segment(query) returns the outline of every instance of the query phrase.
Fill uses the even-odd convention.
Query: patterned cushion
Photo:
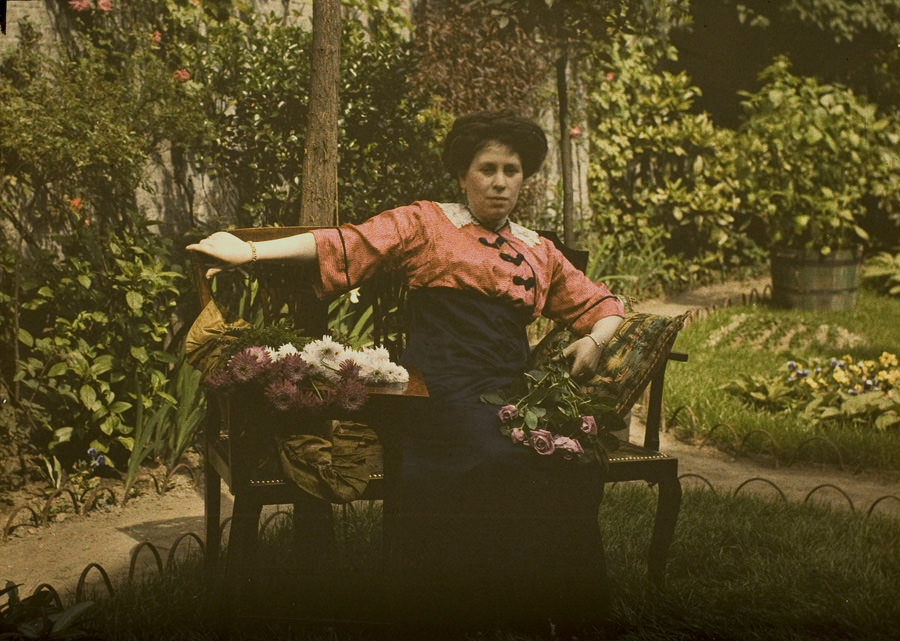
[[[683,327],[688,314],[677,317],[670,317],[644,313],[635,313],[627,315],[605,348],[596,374],[586,385],[586,390],[617,398],[616,409],[619,414],[625,416],[649,383],[660,364],[666,360],[678,333]],[[531,356],[530,369],[538,368],[560,348],[577,338],[569,329],[559,326],[551,331],[534,349]]]

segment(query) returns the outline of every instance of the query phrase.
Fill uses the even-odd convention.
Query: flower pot
[[[772,250],[771,257],[772,299],[775,304],[785,307],[817,311],[840,311],[853,309],[858,284],[861,253],[857,250],[836,250],[825,257],[814,251],[810,252],[799,250]]]

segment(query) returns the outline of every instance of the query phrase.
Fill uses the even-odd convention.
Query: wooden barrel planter
[[[777,306],[816,311],[845,311],[854,308],[862,254],[857,250],[836,250],[825,257],[817,252],[806,252],[798,250],[773,250],[771,257],[772,299]]]

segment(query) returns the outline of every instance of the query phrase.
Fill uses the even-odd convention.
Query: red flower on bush
[[[608,72],[606,75],[606,81],[608,82],[612,82],[615,78],[615,73],[613,72]]]
[[[97,0],[97,8],[102,11],[107,12],[112,10],[111,0]]]
[[[70,9],[77,12],[81,12],[85,11],[90,10],[91,6],[91,0],[69,0],[68,5]]]
[[[182,83],[188,81],[190,78],[190,73],[185,69],[179,69],[173,72],[173,77],[176,82]]]
[[[569,133],[571,138],[579,138],[582,134],[582,130],[578,127],[576,126],[571,128]]]
[[[81,212],[83,208],[83,202],[81,197],[75,197],[69,200],[69,207],[72,212],[77,213]]]
[[[152,34],[151,36],[151,40],[154,44],[158,44],[160,43],[162,38],[161,34],[159,30],[155,30]]]

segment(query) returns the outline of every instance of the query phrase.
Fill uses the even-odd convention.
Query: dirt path
[[[111,507],[108,511],[94,510],[85,515],[64,514],[46,527],[18,527],[8,541],[0,542],[0,583],[9,580],[23,584],[21,590],[27,595],[40,583],[50,583],[65,597],[74,595],[76,585],[83,570],[90,563],[100,563],[116,583],[127,579],[132,550],[146,540],[158,548],[163,564],[174,541],[184,532],[193,532],[204,538],[202,491],[184,477],[176,477],[175,487],[161,496],[151,490],[125,504]],[[789,501],[803,501],[815,490],[811,500],[831,502],[835,505],[865,513],[874,502],[887,495],[900,496],[900,472],[892,475],[855,474],[830,466],[800,465],[774,467],[748,458],[736,458],[708,446],[703,448],[676,440],[671,432],[661,434],[661,449],[678,457],[685,488],[710,485],[719,494],[733,494],[743,484],[740,492],[759,493],[779,499],[779,489]],[[637,310],[674,315],[693,307],[722,306],[726,301],[737,302],[752,292],[763,293],[768,282],[759,280],[711,286],[663,301],[648,301],[638,306]],[[900,517],[900,499],[887,499],[878,504],[876,512]],[[156,570],[153,555],[145,549],[138,558],[137,573]],[[643,436],[638,408],[630,439],[639,443]],[[223,518],[230,514],[230,500],[223,507]],[[0,525],[5,525],[9,514],[0,512]],[[92,571],[89,582],[96,584],[100,575]],[[185,540],[185,551],[194,542]]]

